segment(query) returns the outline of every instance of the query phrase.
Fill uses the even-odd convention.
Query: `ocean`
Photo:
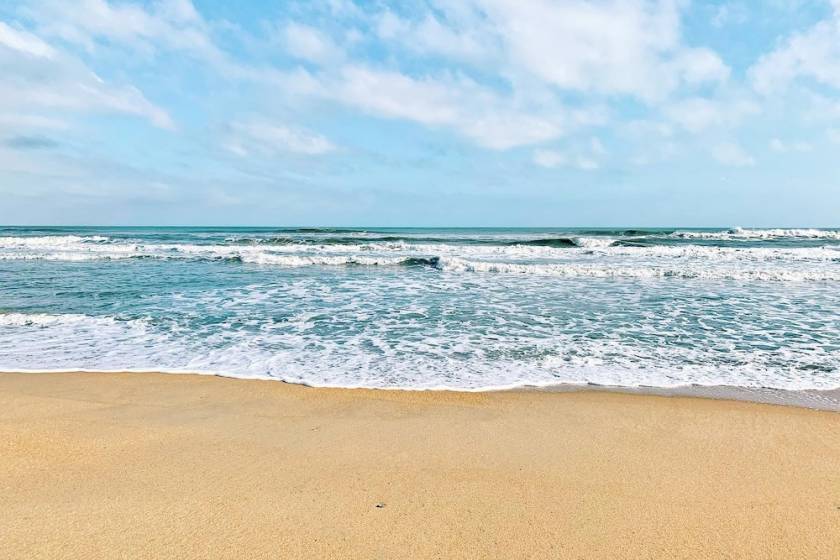
[[[570,384],[663,388],[705,386],[814,390],[840,389],[840,229],[541,228],[537,229],[50,227],[1,227],[0,232],[0,370],[126,370],[209,373],[235,377],[277,379],[311,386],[475,390]]]

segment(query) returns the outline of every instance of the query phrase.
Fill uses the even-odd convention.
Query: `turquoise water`
[[[829,390],[840,386],[840,230],[671,229],[390,229],[268,228],[32,228],[0,227],[0,370],[121,369],[207,372],[239,377],[268,377],[320,386],[479,389],[567,383],[668,387],[694,384]]]

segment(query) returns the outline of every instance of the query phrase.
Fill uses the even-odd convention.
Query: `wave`
[[[0,237],[0,247],[4,248],[11,247],[32,247],[36,248],[45,247],[57,247],[70,246],[82,243],[100,243],[112,241],[109,237],[97,235],[88,236],[68,235],[49,235],[45,236],[10,236]]]
[[[543,239],[537,239],[521,241],[512,241],[508,243],[508,245],[519,246],[527,246],[550,247],[556,248],[579,247],[578,242],[577,244],[573,238],[545,238]]]
[[[601,248],[613,246],[615,240],[611,238],[578,237],[572,239],[576,246],[584,248]]]
[[[136,259],[221,262],[285,267],[336,266],[424,267],[449,272],[473,272],[567,277],[634,278],[694,278],[787,281],[833,281],[840,278],[840,249],[831,243],[820,246],[725,247],[686,243],[667,245],[630,245],[633,240],[617,240],[609,236],[549,237],[501,242],[497,239],[481,240],[487,244],[409,243],[401,236],[382,236],[364,243],[355,238],[353,244],[240,244],[144,243],[137,239],[125,239],[102,236],[61,235],[57,236],[0,237],[0,261],[21,260],[37,260],[79,262]],[[812,230],[777,230],[804,235]],[[710,235],[714,232],[692,231],[692,235]],[[833,233],[828,230],[813,230],[822,234]]]
[[[212,258],[266,254],[296,254],[301,255],[367,253],[412,253],[416,256],[438,255],[443,256],[470,256],[489,255],[516,258],[576,258],[581,255],[636,257],[684,257],[720,259],[771,260],[840,260],[840,248],[831,244],[819,246],[725,247],[701,244],[655,245],[638,243],[633,240],[617,240],[610,238],[551,238],[476,245],[465,245],[445,243],[407,243],[397,238],[379,239],[364,243],[342,244],[334,246],[329,243],[300,244],[292,243],[244,245],[240,244],[144,243],[133,240],[116,240],[105,237],[64,236],[35,238],[0,238],[0,259],[45,259],[62,260],[66,258],[123,258],[135,256],[166,258],[208,257]]]
[[[0,313],[0,330],[11,343],[0,350],[0,371],[156,371],[178,373],[205,373],[244,378],[274,379],[315,386],[423,389],[485,390],[508,387],[554,385],[565,383],[636,387],[672,387],[692,384],[797,389],[837,389],[837,361],[817,348],[791,347],[792,352],[778,352],[749,343],[749,315],[734,320],[733,336],[743,335],[744,345],[722,355],[703,342],[716,342],[700,336],[683,344],[662,344],[629,337],[629,333],[650,333],[660,319],[639,317],[640,326],[616,324],[597,338],[569,332],[560,321],[540,336],[532,324],[513,325],[506,336],[452,328],[457,322],[442,330],[432,322],[419,341],[407,339],[402,343],[414,351],[381,354],[377,349],[388,348],[387,337],[403,318],[362,323],[361,339],[372,344],[355,344],[358,335],[316,331],[312,326],[296,331],[292,322],[275,323],[263,312],[260,330],[231,328],[226,322],[207,329],[182,329],[171,321],[158,321],[153,328],[147,328],[145,319],[121,320],[108,315]],[[338,309],[337,316],[359,326],[356,312]],[[306,322],[319,311],[308,308],[296,316]],[[256,308],[245,308],[242,315],[261,317]],[[822,333],[832,336],[829,326]]]
[[[618,247],[639,248],[647,248],[653,246],[653,243],[648,242],[643,239],[631,239],[629,240],[617,240],[612,243],[612,246]]]
[[[278,228],[274,231],[285,233],[312,234],[323,234],[346,233],[366,233],[369,231],[364,229],[340,228],[318,227],[295,227],[291,228]]]
[[[146,321],[139,319],[128,319],[124,320],[111,316],[93,316],[73,313],[61,314],[35,313],[0,313],[0,327],[44,327],[67,326],[85,326],[93,328],[107,326],[145,326]]]
[[[750,240],[793,239],[815,239],[840,240],[840,230],[828,229],[779,229],[746,229],[737,227],[723,231],[676,231],[670,234],[671,237],[686,239],[731,240],[739,239]]]
[[[321,266],[437,266],[440,258],[436,257],[385,256],[337,255],[284,255],[260,253],[238,255],[241,262],[257,264],[266,264],[290,267]]]
[[[601,246],[607,246],[612,243],[613,239],[578,237],[560,237],[529,239],[475,238],[380,235],[369,235],[364,237],[355,236],[341,237],[325,237],[305,238],[288,236],[260,238],[245,238],[231,239],[232,242],[242,245],[278,245],[283,246],[292,245],[315,246],[340,245],[358,245],[364,243],[391,243],[407,245],[438,244],[465,246],[536,246],[562,248]]]
[[[572,263],[525,263],[484,261],[442,256],[420,257],[413,256],[379,257],[370,257],[354,255],[312,256],[258,254],[241,257],[243,262],[291,267],[318,266],[409,266],[433,268],[445,272],[491,273],[562,277],[629,278],[647,279],[664,278],[735,280],[792,281],[840,281],[840,267],[828,269],[808,269],[773,267],[745,267],[741,262],[731,266],[695,266],[632,265],[599,263],[586,264]]]
[[[725,262],[704,266],[701,262],[675,263],[671,266],[654,263],[632,264],[595,262],[589,263],[529,263],[474,260],[457,257],[425,256],[306,255],[294,255],[255,253],[247,254],[194,257],[198,259],[286,267],[326,266],[331,267],[347,266],[380,267],[404,266],[409,267],[426,267],[444,272],[509,274],[562,277],[621,278],[653,279],[658,278],[783,281],[840,281],[840,267],[803,269],[794,267],[770,266],[756,266],[747,262]],[[90,255],[57,255],[62,260],[81,261],[104,258]],[[184,259],[178,256],[163,256],[135,255],[128,258],[143,259]],[[26,258],[41,258],[35,255]],[[105,259],[128,257],[118,256]]]
[[[306,238],[287,236],[275,236],[263,238],[231,238],[227,240],[237,245],[250,246],[305,246],[314,247],[335,245],[340,246],[356,246],[363,245],[388,244],[407,247],[428,244],[437,245],[494,247],[523,246],[561,248],[592,247],[604,247],[612,245],[615,240],[611,238],[601,237],[556,237],[531,239],[467,238],[412,236],[381,235],[361,237],[357,236],[341,237],[328,237]]]
[[[608,237],[570,237],[568,238],[545,238],[521,241],[513,241],[508,243],[508,245],[519,246],[530,246],[560,248],[598,248],[611,246],[615,240]]]
[[[325,237],[307,237],[277,236],[261,238],[230,238],[229,241],[241,245],[254,245],[263,246],[278,245],[282,246],[293,245],[301,246],[356,245],[370,243],[394,243],[407,245],[412,244],[446,244],[461,243],[467,245],[504,245],[497,240],[473,239],[465,239],[441,237],[427,237],[380,235],[368,235],[363,237],[359,236]]]
[[[231,239],[232,242],[243,245],[346,245],[357,244],[361,241],[358,236],[352,237],[330,237],[304,238],[288,236],[273,236],[264,238],[249,238]],[[400,238],[379,238],[379,240],[395,240]]]
[[[624,228],[614,229],[604,228],[598,229],[574,230],[577,235],[590,236],[625,237],[650,236],[661,236],[673,234],[676,230],[668,228]]]
[[[563,277],[622,278],[654,279],[663,278],[730,280],[747,281],[751,280],[774,281],[840,281],[840,269],[826,270],[808,270],[775,268],[713,267],[624,266],[608,266],[573,264],[531,264],[473,261],[454,258],[456,259],[440,259],[436,267],[443,271],[499,273]]]
[[[0,236],[0,250],[19,249],[92,252],[108,250],[97,246],[114,247],[113,251],[128,252],[141,248],[149,251],[160,250],[176,250],[180,248],[259,247],[322,248],[332,246],[363,250],[380,246],[384,248],[421,247],[425,245],[459,247],[541,247],[557,249],[623,247],[647,247],[683,245],[694,241],[706,246],[717,246],[704,242],[755,241],[760,248],[767,241],[788,240],[788,248],[814,248],[820,240],[831,246],[840,239],[840,230],[806,229],[783,229],[751,230],[738,228],[718,231],[686,230],[620,230],[588,231],[575,235],[530,236],[517,233],[438,235],[397,234],[359,230],[339,230],[300,228],[277,235],[229,235],[223,238],[209,238],[197,243],[192,235],[180,238],[176,235],[146,236],[139,234],[135,237],[95,235],[75,235]],[[330,235],[299,234],[302,231],[316,231]],[[738,248],[750,248],[739,244]]]
[[[410,257],[401,261],[399,264],[406,266],[424,266],[428,267],[437,268],[440,266],[440,257]]]

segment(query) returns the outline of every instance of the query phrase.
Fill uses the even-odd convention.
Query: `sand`
[[[249,381],[190,375],[69,373],[65,374],[0,374],[0,558],[840,558],[840,413],[709,399],[587,392],[559,393],[538,392],[460,393],[313,389],[267,381]]]

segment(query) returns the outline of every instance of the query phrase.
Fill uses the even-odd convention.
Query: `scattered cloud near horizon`
[[[548,224],[553,223],[795,223],[824,225],[840,216],[840,178],[833,163],[840,136],[840,1],[794,2],[651,0],[415,0],[399,2],[332,0],[270,4],[185,0],[27,0],[0,9],[0,194],[8,201],[0,210],[1,222],[274,223]],[[756,209],[755,198],[771,195],[774,202]]]

